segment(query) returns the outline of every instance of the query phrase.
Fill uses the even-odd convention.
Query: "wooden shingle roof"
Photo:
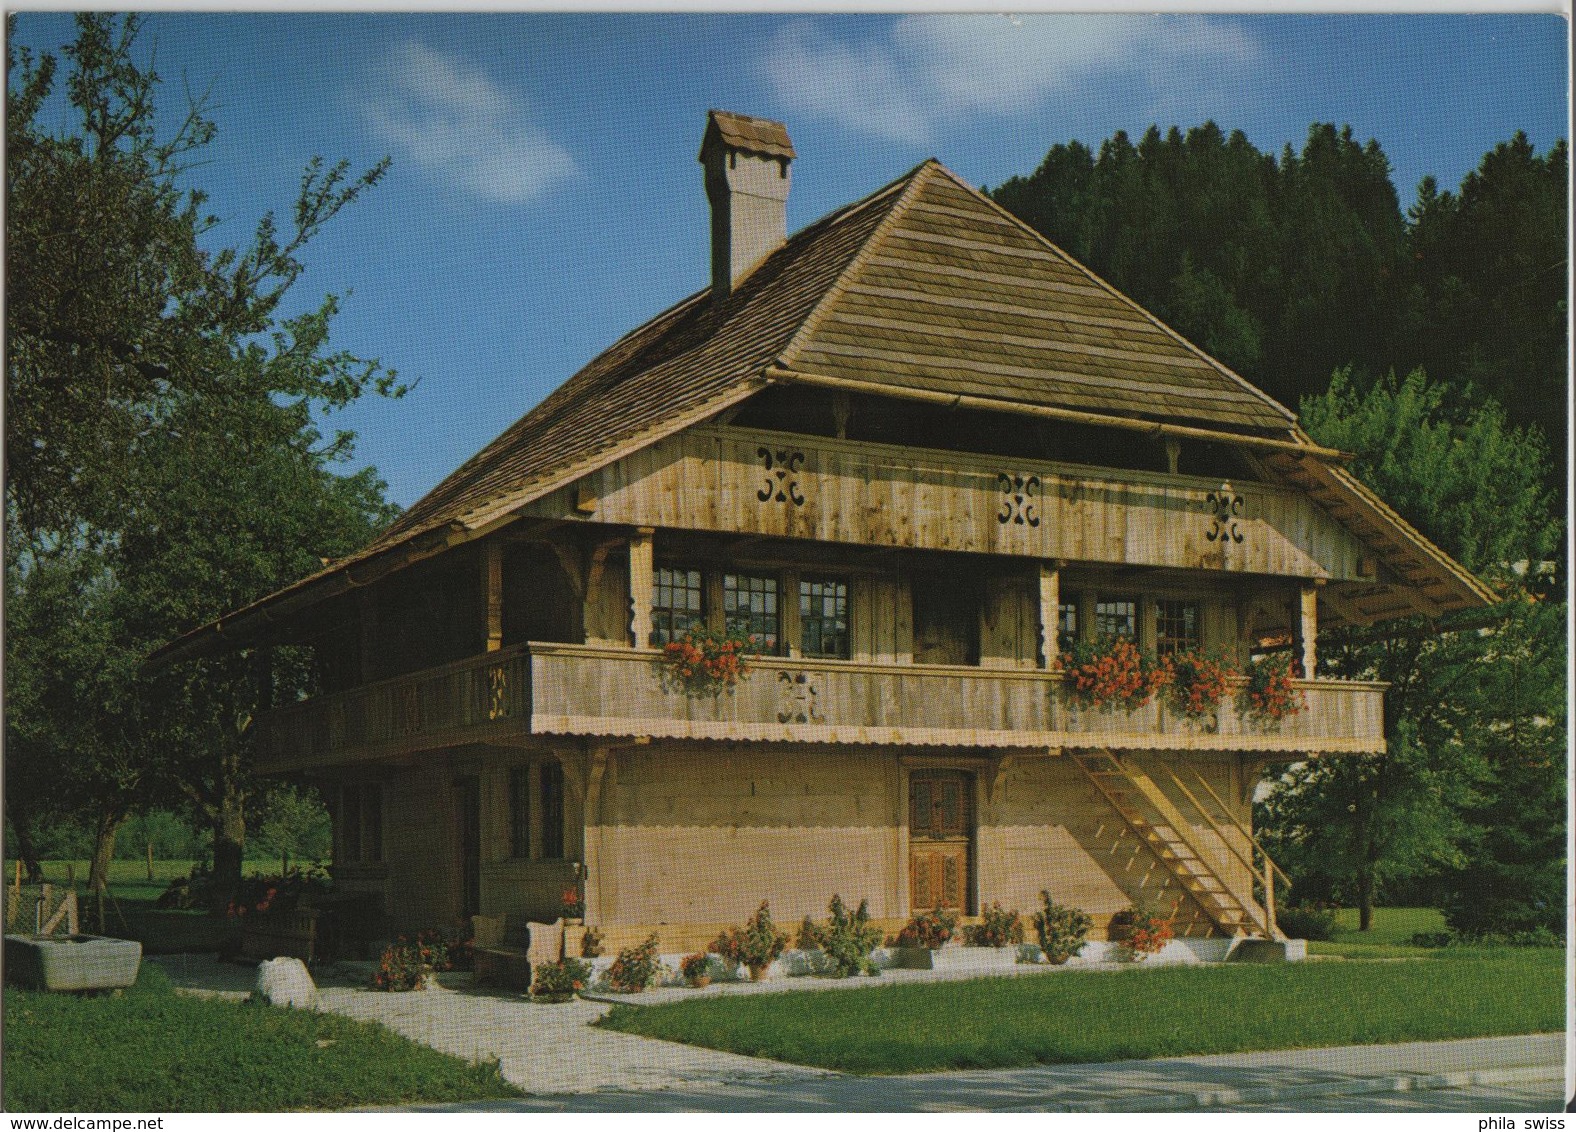
[[[951,396],[1224,432],[1322,453],[1297,427],[1294,414],[1191,344],[934,160],[792,236],[720,302],[702,290],[624,336],[418,501],[360,553],[167,646],[152,661],[190,650],[191,639],[262,614],[275,615],[335,591],[326,581],[369,560],[398,563],[416,547],[423,555],[483,533],[525,505],[630,451],[725,410],[789,370],[834,381],[858,381],[900,396]],[[793,154],[781,124],[714,111],[706,128],[734,146],[785,157]],[[1422,540],[1414,559],[1434,571],[1444,556],[1408,527],[1401,541]],[[1450,608],[1460,607],[1464,584],[1454,581],[1435,588]],[[1351,494],[1343,479],[1320,476],[1321,490]],[[1353,513],[1373,510],[1360,500]]]
[[[791,159],[796,156],[784,125],[776,121],[726,111],[712,110],[708,114],[708,123],[701,150],[703,154],[714,139],[721,141],[729,147],[770,156]]]

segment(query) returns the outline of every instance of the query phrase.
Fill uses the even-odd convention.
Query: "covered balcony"
[[[996,669],[944,664],[900,664],[771,656],[748,659],[745,679],[717,695],[691,695],[664,680],[660,650],[532,642],[281,707],[261,715],[254,724],[258,769],[274,773],[325,765],[400,758],[428,750],[470,744],[546,746],[558,739],[679,739],[1018,749],[1093,748],[1300,755],[1383,751],[1383,684],[1315,679],[1296,682],[1306,706],[1282,720],[1261,720],[1239,710],[1236,696],[1226,696],[1213,716],[1192,720],[1157,699],[1133,711],[1080,705],[1057,669]]]

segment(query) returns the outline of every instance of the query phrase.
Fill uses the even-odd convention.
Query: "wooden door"
[[[971,850],[973,837],[972,776],[962,771],[924,770],[910,774],[909,809],[911,912],[916,913],[940,907],[963,914],[969,910]]]

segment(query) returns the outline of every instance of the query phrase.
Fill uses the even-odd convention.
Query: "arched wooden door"
[[[971,854],[974,831],[972,774],[951,770],[914,770],[909,779],[910,910],[915,913],[940,907],[965,914],[969,911]]]

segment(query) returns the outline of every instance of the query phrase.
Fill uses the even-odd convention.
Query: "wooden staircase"
[[[1082,772],[1221,932],[1227,934],[1284,939],[1275,927],[1273,916],[1273,872],[1279,871],[1265,856],[1265,875],[1271,877],[1267,909],[1250,896],[1246,900],[1225,883],[1195,842],[1199,832],[1148,774],[1108,752],[1100,751],[1071,756]],[[1257,877],[1258,871],[1250,857],[1245,857],[1191,791],[1172,774],[1178,787],[1220,837],[1221,844],[1246,865],[1249,873]]]

